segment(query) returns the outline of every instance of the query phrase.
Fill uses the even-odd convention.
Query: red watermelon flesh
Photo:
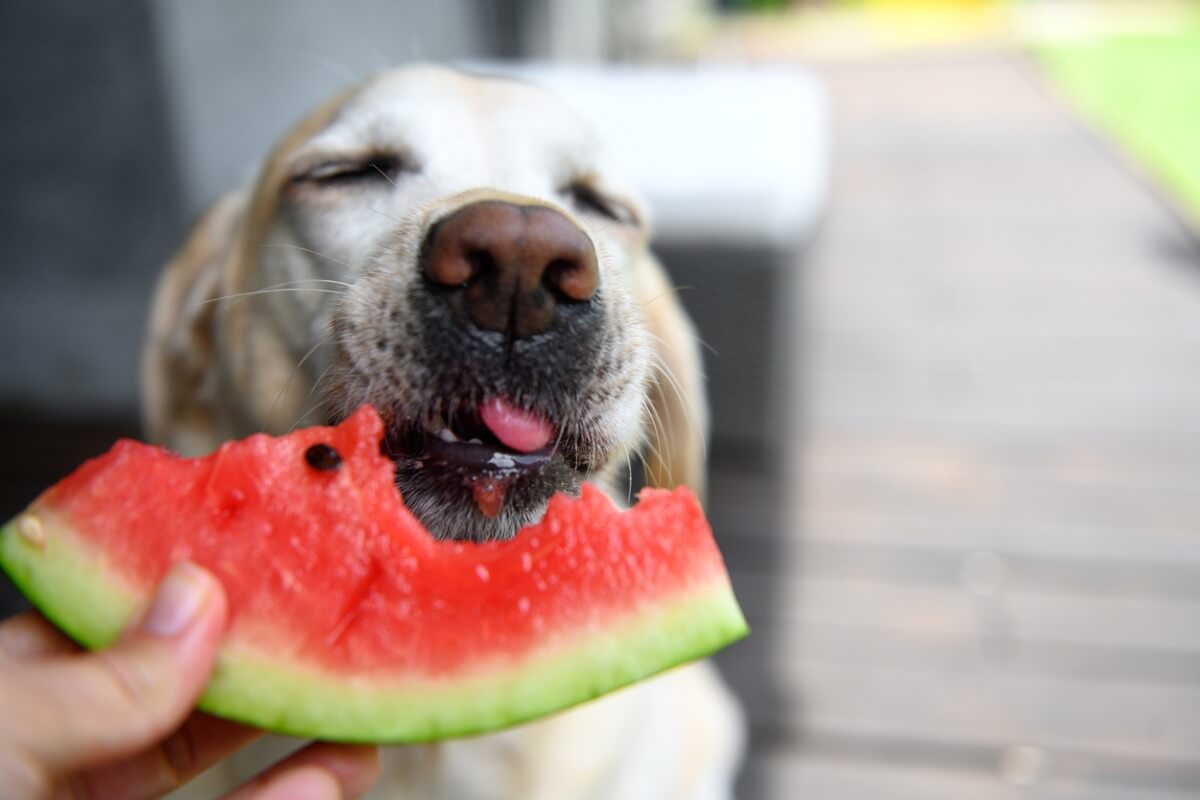
[[[720,648],[747,633],[718,550],[697,501],[688,490],[644,491],[633,509],[621,512],[598,490],[585,484],[581,498],[554,497],[542,521],[523,530],[512,541],[475,544],[436,541],[405,508],[394,484],[393,463],[379,451],[384,428],[373,410],[365,406],[339,426],[308,428],[276,439],[262,434],[224,445],[210,456],[186,460],[155,447],[124,440],[50,489],[0,532],[0,565],[41,611],[84,645],[101,647],[113,639],[175,561],[188,559],[211,569],[227,588],[232,619],[213,680],[200,704],[206,710],[273,730],[331,740],[396,742],[429,740],[499,728],[572,705]]]

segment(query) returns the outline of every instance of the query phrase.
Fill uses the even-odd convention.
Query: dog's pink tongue
[[[479,409],[480,417],[489,430],[506,446],[519,452],[530,452],[538,450],[546,446],[554,435],[553,427],[548,421],[529,411],[517,408],[501,398],[493,398],[482,404]]]

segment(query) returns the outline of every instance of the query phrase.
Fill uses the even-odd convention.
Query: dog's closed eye
[[[374,153],[361,156],[336,157],[321,161],[296,173],[293,178],[293,182],[330,187],[345,187],[353,185],[368,185],[374,183],[394,183],[402,173],[416,171],[415,165],[400,155],[392,153]]]
[[[569,184],[561,190],[563,195],[569,199],[574,210],[580,214],[597,216],[623,225],[636,226],[640,225],[641,221],[633,209],[619,200],[605,194],[586,179],[578,179]]]

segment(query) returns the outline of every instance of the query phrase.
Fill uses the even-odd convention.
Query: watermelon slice
[[[200,459],[184,459],[155,447],[124,440],[53,487],[0,531],[0,564],[31,602],[72,637],[89,648],[103,647],[115,638],[175,561],[189,559],[212,570],[227,588],[231,623],[201,709],[273,731],[334,741],[417,742],[490,731],[571,706],[713,651],[745,635],[747,628],[701,508],[689,490],[643,491],[635,508],[620,512],[602,492],[585,484],[580,499],[554,496],[543,519],[510,541],[475,544],[435,541],[403,505],[394,484],[393,463],[379,451],[384,427],[373,409],[365,406],[339,426],[307,428],[277,439],[257,434]]]

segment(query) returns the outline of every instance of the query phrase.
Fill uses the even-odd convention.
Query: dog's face
[[[193,385],[192,395],[213,394],[197,406],[216,437],[339,419],[367,401],[381,413],[389,430],[386,445],[397,466],[397,482],[409,507],[436,536],[473,539],[504,538],[539,517],[554,491],[575,492],[583,479],[605,479],[626,462],[662,401],[659,375],[679,354],[663,357],[660,344],[679,332],[649,330],[664,311],[647,313],[647,293],[664,287],[659,267],[648,257],[642,212],[603,172],[591,131],[573,112],[536,87],[509,80],[480,78],[446,70],[419,68],[387,73],[312,114],[275,150],[251,196],[226,225],[234,239],[214,258],[181,257],[171,270],[188,272],[195,293],[224,299],[198,321],[212,330],[201,344],[213,352],[204,376],[164,378]],[[171,370],[170,345],[161,334],[163,305],[170,305],[170,272],[161,290],[146,363],[151,426],[170,439],[172,406],[156,421],[155,409],[188,400],[155,383],[155,371]],[[194,260],[222,262],[208,286]],[[687,386],[676,400],[698,404],[691,376],[681,376]],[[671,297],[665,313],[680,317]]]

